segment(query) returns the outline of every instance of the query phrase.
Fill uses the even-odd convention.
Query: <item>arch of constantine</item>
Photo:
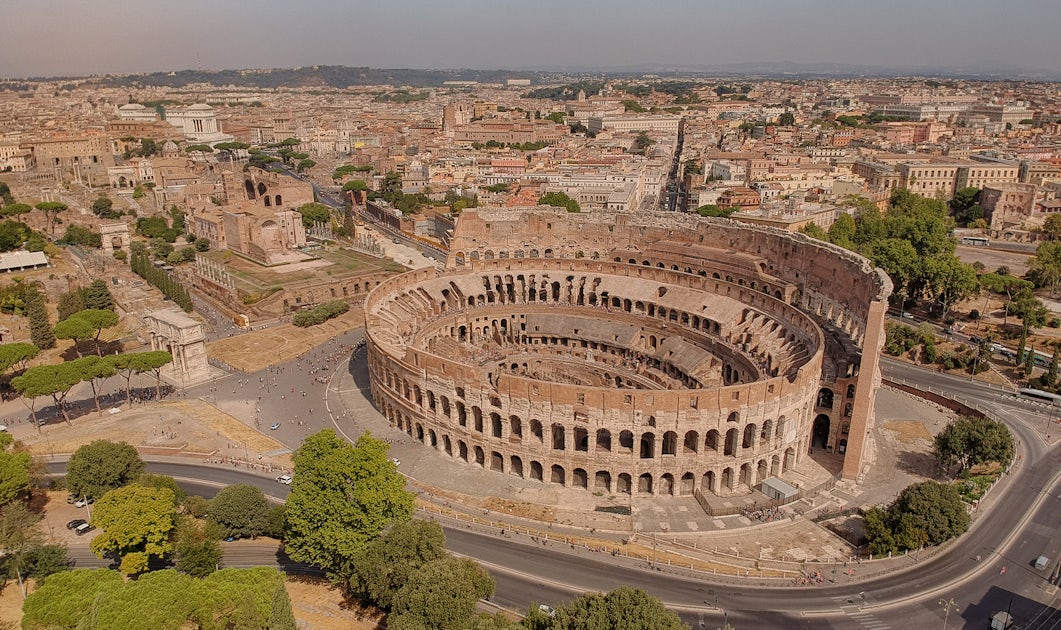
[[[721,220],[671,214],[576,214],[541,208],[468,210],[460,217],[445,270],[420,269],[383,281],[366,299],[366,333],[373,399],[390,422],[427,446],[462,461],[501,473],[593,491],[660,495],[727,494],[756,486],[769,476],[782,476],[816,446],[844,454],[843,477],[858,479],[871,421],[889,280],[860,256],[802,236]]]

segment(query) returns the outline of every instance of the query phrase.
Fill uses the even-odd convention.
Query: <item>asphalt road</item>
[[[498,581],[494,602],[521,611],[537,601],[556,605],[587,589],[605,591],[622,584],[640,587],[662,599],[694,627],[719,627],[726,619],[740,628],[838,628],[940,627],[946,611],[940,602],[955,601],[948,620],[950,627],[985,627],[991,612],[1008,609],[1029,628],[1051,628],[1057,619],[1057,590],[1046,582],[1049,574],[1033,570],[1031,563],[1041,554],[1061,559],[1061,541],[1055,536],[1061,508],[1061,452],[1047,448],[1042,436],[1056,418],[1047,407],[974,382],[885,360],[881,365],[886,375],[919,382],[987,408],[1009,424],[1020,441],[1020,462],[1014,467],[1004,489],[993,494],[991,511],[977,521],[973,529],[934,559],[905,572],[854,584],[825,584],[807,588],[714,582],[708,576],[684,577],[652,569],[644,563],[571,549],[552,543],[546,548],[527,540],[500,536],[498,531],[470,531],[462,523],[444,523],[449,550],[481,560]],[[253,483],[278,500],[286,497],[289,487],[243,469],[185,463],[148,463],[152,472],[174,476],[191,492],[208,497],[226,484]],[[301,385],[311,396],[324,389],[304,370],[286,369],[274,377],[280,382],[264,391],[263,408],[280,417],[311,404],[297,394]],[[226,545],[226,566],[287,563],[274,546]],[[288,444],[298,444],[305,435],[322,427],[316,413],[311,428],[287,421],[277,433]],[[307,353],[303,365],[336,366],[324,361],[332,348]],[[83,549],[70,549],[79,566],[99,566],[100,562]],[[229,386],[221,382],[214,393],[227,398]],[[355,342],[358,335],[352,332],[342,343]],[[245,397],[245,392],[237,387],[233,397]],[[253,387],[257,374],[247,379]]]

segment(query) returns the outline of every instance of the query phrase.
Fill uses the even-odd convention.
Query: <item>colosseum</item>
[[[421,269],[390,278],[373,290],[366,300],[366,333],[373,400],[390,422],[428,447],[472,465],[541,482],[618,494],[689,495],[746,493],[769,477],[782,477],[815,447],[842,455],[841,477],[857,481],[862,472],[873,413],[890,280],[855,254],[806,237],[731,221],[670,213],[572,214],[551,207],[470,209],[459,218],[445,270]]]

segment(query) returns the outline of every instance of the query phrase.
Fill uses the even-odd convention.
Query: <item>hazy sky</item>
[[[0,0],[0,77],[155,71],[160,70],[284,67],[319,64],[361,65],[382,68],[608,68],[652,64],[706,64],[757,61],[831,62],[896,66],[966,66],[982,68],[1061,69],[1061,0],[675,0],[111,0]]]

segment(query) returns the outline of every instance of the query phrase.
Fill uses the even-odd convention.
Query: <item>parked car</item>
[[[78,495],[72,493],[71,492],[66,499],[67,504],[74,504],[79,499]]]
[[[270,426],[271,430],[276,430],[280,428],[281,424],[282,423],[277,422],[275,423],[274,423]]]
[[[69,521],[66,525],[67,529],[73,530],[88,522],[84,519],[76,519]]]
[[[8,429],[9,428],[5,425],[0,424],[0,432],[6,432]]]
[[[86,522],[79,526],[73,531],[79,536],[83,535],[95,529],[92,525]]]
[[[395,465],[396,466],[400,466],[401,463],[399,459],[397,458],[392,458],[391,460]]]
[[[292,476],[285,474],[277,477],[276,481],[282,484],[291,485],[292,481]]]
[[[85,506],[90,505],[94,502],[92,498],[88,497],[84,497],[75,502],[75,507],[80,508],[87,507]]]

